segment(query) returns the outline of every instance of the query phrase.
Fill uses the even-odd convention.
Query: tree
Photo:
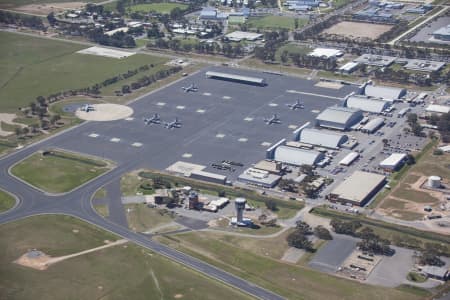
[[[271,199],[268,199],[270,200],[265,201],[266,208],[272,211],[276,211],[278,210],[277,205],[275,201]]]
[[[15,134],[18,138],[19,137],[22,135],[22,129],[19,127],[15,127]]]
[[[330,224],[335,232],[341,234],[345,234],[355,236],[357,232],[357,229],[361,227],[362,226],[360,222],[358,221],[347,221],[349,222],[342,221],[338,219],[332,219],[330,223]]]
[[[409,154],[408,153],[405,160],[406,162],[406,164],[411,165],[415,164],[416,162],[415,157],[413,155]]]
[[[43,96],[39,96],[36,98],[36,102],[42,107],[46,106],[46,101],[44,97]]]
[[[123,94],[130,93],[131,93],[131,89],[129,85],[123,85],[122,88],[122,92]]]
[[[33,115],[34,114],[36,113],[37,105],[35,102],[31,102],[30,104],[30,108]]]
[[[52,12],[48,14],[47,19],[50,25],[50,26],[54,27],[56,25],[57,21],[57,19],[55,17],[54,12]]]
[[[295,230],[295,231],[288,235],[287,238],[288,245],[299,249],[304,249],[311,252],[314,250],[312,242],[302,233],[298,230]]]
[[[296,229],[302,233],[302,234],[307,235],[312,234],[312,229],[308,223],[301,221],[297,221],[296,224]]]
[[[295,29],[298,29],[299,25],[299,21],[297,17],[294,21],[294,25]]]
[[[116,10],[121,14],[119,15],[124,15],[125,13],[125,0],[120,0],[118,2],[117,0],[116,6]]]
[[[54,114],[56,115],[52,115],[50,119],[50,121],[51,125],[55,125],[61,118],[62,117],[58,114]]]
[[[333,238],[331,234],[328,229],[327,229],[321,225],[315,227],[314,231],[314,235],[320,239],[325,240],[332,240]]]
[[[23,135],[27,135],[29,132],[29,128],[27,127],[23,127],[22,129],[22,133]]]
[[[283,64],[286,64],[288,61],[288,52],[289,51],[285,50],[281,53],[280,58]]]
[[[49,121],[44,119],[42,120],[41,121],[40,127],[45,130],[49,128]]]

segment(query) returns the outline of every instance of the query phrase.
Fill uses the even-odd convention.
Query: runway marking
[[[143,144],[139,142],[136,142],[130,145],[134,146],[132,147],[142,147]]]
[[[341,98],[340,97],[336,97],[327,95],[313,93],[303,92],[295,90],[286,90],[287,93],[292,93],[306,95],[318,97],[333,99],[337,100],[341,100]]]
[[[270,103],[269,106],[273,107],[277,107],[279,105],[276,103]]]
[[[192,156],[192,154],[190,153],[185,153],[181,156],[184,158],[191,158]]]
[[[316,114],[320,113],[320,110],[311,110],[311,112]]]
[[[99,134],[93,133],[89,134],[88,136],[92,138],[96,138],[99,137]]]
[[[224,96],[222,97],[224,100],[228,100],[232,98],[229,96]]]
[[[111,138],[110,141],[116,143],[120,142],[121,139],[119,138],[113,137],[115,138]]]
[[[206,96],[211,96],[211,93],[207,92],[204,92],[203,95]]]
[[[239,138],[238,141],[241,142],[246,142],[249,140],[246,138]]]
[[[176,106],[176,109],[181,110],[185,109],[185,106],[183,106],[179,105],[181,106]]]
[[[195,112],[200,113],[202,114],[206,112],[204,109],[197,109],[198,110]]]
[[[270,142],[263,142],[262,141],[261,146],[266,147],[268,147],[272,145]]]
[[[245,117],[247,118],[244,118],[244,121],[250,122],[253,121],[253,118],[249,117]]]
[[[156,105],[160,106],[164,106],[167,104],[164,102],[159,102],[157,103],[156,104]]]
[[[289,129],[293,129],[293,130],[297,129],[298,126],[296,125],[289,125],[288,127]]]
[[[217,133],[215,137],[218,138],[222,139],[227,135],[223,134],[219,133],[218,135]]]
[[[133,121],[134,119],[134,117],[129,117],[124,120],[128,121]]]

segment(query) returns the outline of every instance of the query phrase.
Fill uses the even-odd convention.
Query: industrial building
[[[431,104],[426,109],[427,112],[436,113],[444,114],[445,113],[449,113],[450,111],[450,106],[441,105]]]
[[[363,117],[362,111],[358,109],[349,108],[347,107],[333,106],[329,107],[320,113],[316,118],[316,125],[321,127],[335,129],[344,131],[350,129],[354,125],[360,121]]]
[[[383,126],[385,121],[383,117],[382,119],[381,117],[379,118],[375,118],[371,120],[367,123],[361,128],[361,131],[365,133],[373,133]]]
[[[218,79],[229,81],[233,81],[236,82],[262,86],[266,85],[266,83],[265,79],[261,78],[246,76],[227,73],[217,72],[212,71],[208,71],[204,74],[209,78]]]
[[[313,51],[308,54],[308,55],[314,57],[327,58],[334,58],[342,56],[344,54],[341,50],[328,48],[315,48]]]
[[[339,202],[346,204],[351,203],[349,204],[360,206],[364,206],[384,185],[386,181],[386,177],[378,174],[360,171],[355,171],[352,175],[345,180],[332,191],[328,196],[330,201]]]
[[[412,59],[405,59],[406,63],[403,67],[406,69],[424,72],[434,72],[438,71],[444,67],[445,66],[445,62],[433,61],[426,60]],[[404,61],[400,59],[396,61],[399,62]]]
[[[253,168],[246,169],[243,173],[238,176],[238,181],[248,184],[259,186],[267,188],[272,188],[276,186],[281,178],[281,176],[270,173],[267,171],[257,169]]]
[[[345,101],[346,107],[361,110],[366,112],[375,113],[379,114],[389,107],[389,102],[381,100],[374,99],[359,95],[349,95]]]
[[[385,170],[390,171],[395,171],[401,168],[403,165],[406,159],[407,155],[403,153],[393,153],[388,157],[380,162],[379,166]]]
[[[297,166],[306,165],[314,166],[319,162],[325,157],[323,153],[317,151],[307,150],[285,146],[278,146],[275,151],[275,160],[283,163]]]
[[[427,265],[422,267],[421,272],[423,273],[428,277],[440,280],[445,281],[449,278],[450,278],[450,274],[448,269],[444,267],[431,266]]]
[[[368,65],[383,67],[387,67],[393,63],[396,59],[396,57],[368,54],[364,54],[362,55],[353,61],[356,62]]]
[[[349,62],[343,65],[344,66],[339,67],[338,71],[341,73],[345,74],[349,74],[355,71],[359,65],[359,63],[357,62]]]
[[[369,83],[365,84],[362,93],[363,95],[374,98],[379,98],[391,102],[399,99],[405,96],[407,92],[406,89],[402,88],[389,87],[385,86],[376,86],[371,83],[372,82],[367,82]]]
[[[448,25],[443,27],[442,27],[432,33],[433,37],[436,39],[442,40],[445,41],[450,41],[450,25]]]
[[[263,35],[258,33],[248,32],[238,31],[234,31],[224,36],[227,38],[231,41],[239,42],[243,40],[252,41],[254,41],[261,38]]]
[[[203,171],[199,170],[196,170],[192,172],[191,171],[190,178],[206,181],[219,184],[226,184],[227,180],[227,177],[223,175]]]
[[[276,175],[280,175],[283,171],[283,168],[281,163],[279,162],[266,160],[262,160],[255,164],[253,167],[255,169],[263,170]]]
[[[348,166],[350,165],[360,156],[358,152],[352,152],[348,154],[339,162],[339,165]]]
[[[328,131],[316,129],[306,128],[300,132],[300,142],[302,143],[314,145],[332,149],[339,149],[342,144],[348,140],[348,136],[344,134],[340,134]]]

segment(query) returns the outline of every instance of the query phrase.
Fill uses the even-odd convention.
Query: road
[[[86,122],[54,136],[31,145],[19,151],[6,156],[0,160],[0,187],[16,196],[18,201],[16,207],[0,215],[0,225],[9,222],[40,214],[63,214],[76,217],[110,232],[179,263],[240,290],[254,297],[261,299],[284,299],[280,296],[257,286],[246,280],[240,278],[193,257],[180,252],[150,239],[146,235],[130,231],[127,227],[114,223],[97,215],[91,204],[91,198],[97,189],[115,182],[125,173],[138,168],[144,159],[120,164],[115,168],[75,190],[65,194],[55,195],[48,195],[28,185],[10,174],[9,170],[14,164],[30,155],[36,151],[58,145],[59,141],[69,138],[77,139],[77,129],[90,123]]]

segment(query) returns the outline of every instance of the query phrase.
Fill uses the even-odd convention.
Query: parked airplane
[[[277,114],[274,114],[272,117],[264,119],[264,121],[265,121],[267,125],[276,124],[280,124],[281,122],[282,121],[278,118]]]
[[[95,107],[93,105],[89,104],[87,104],[83,105],[80,109],[82,111],[86,112],[95,111]]]
[[[185,90],[183,91],[187,93],[190,92],[196,92],[198,91],[198,87],[196,87],[192,82],[192,84],[186,87],[182,87],[182,89]]]
[[[304,104],[299,101],[301,100],[297,100],[295,103],[291,104],[287,104],[288,107],[293,110],[302,109],[304,109]]]
[[[161,122],[161,120],[159,114],[155,113],[152,117],[148,118],[144,118],[144,121],[145,125],[156,124],[160,124]]]
[[[181,123],[178,119],[179,118],[175,118],[175,120],[174,121],[165,123],[165,128],[169,129],[176,128],[180,128],[182,124]]]

